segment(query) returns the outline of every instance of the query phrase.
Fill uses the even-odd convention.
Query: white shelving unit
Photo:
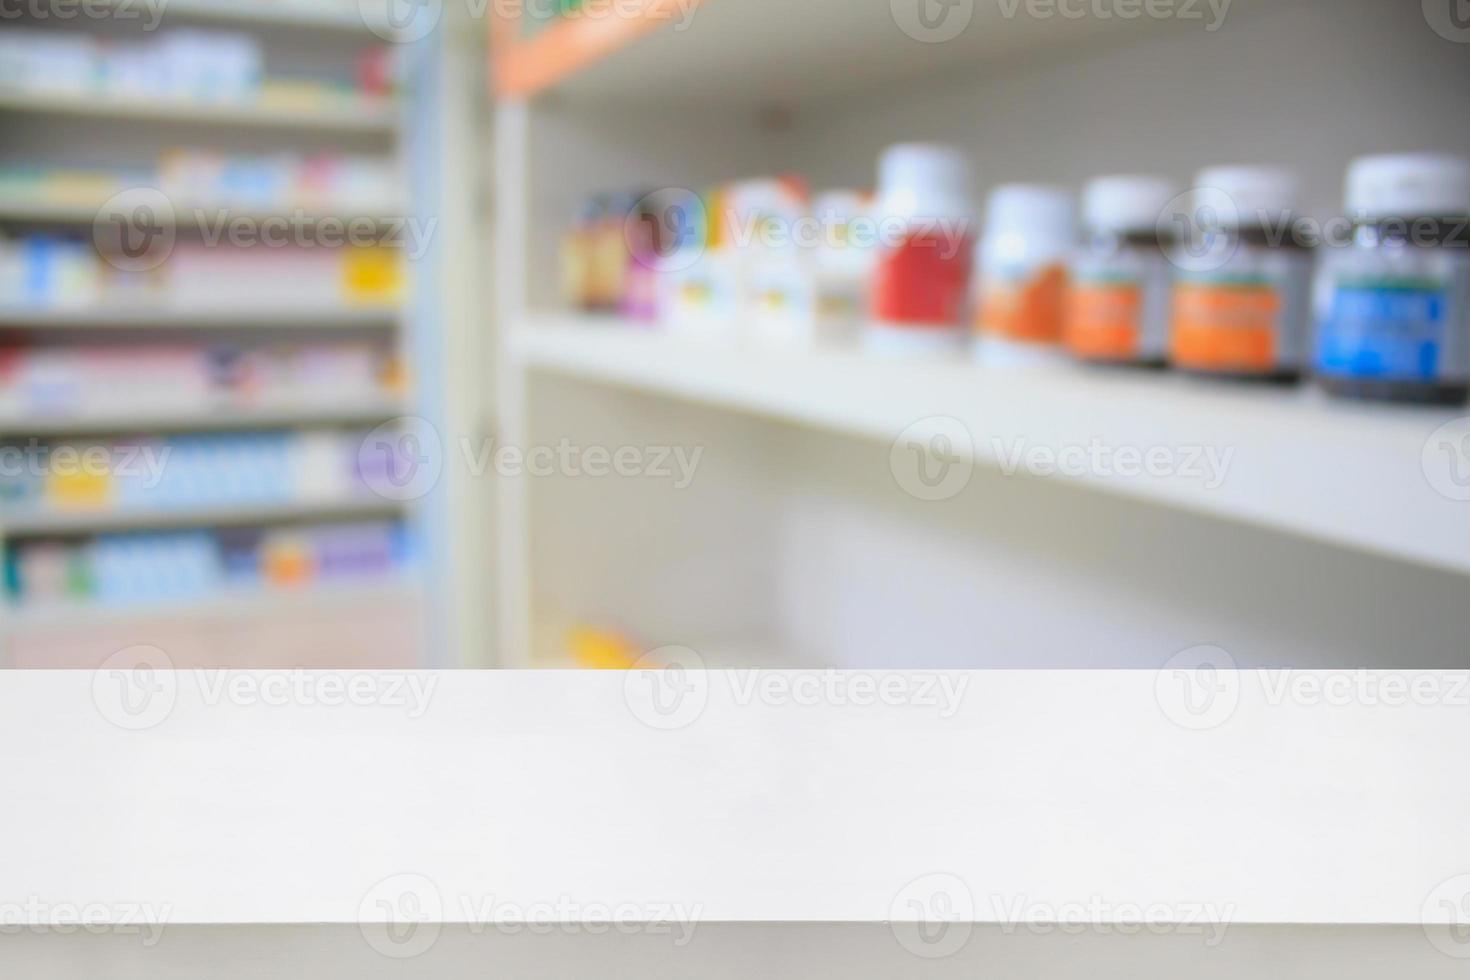
[[[496,133],[499,361],[496,429],[505,444],[684,448],[703,452],[697,479],[683,490],[652,480],[558,476],[503,481],[497,501],[502,662],[552,661],[569,624],[611,624],[644,645],[783,650],[793,665],[1154,667],[1193,645],[1220,644],[1242,666],[1466,666],[1470,506],[1436,485],[1431,436],[1465,411],[1335,402],[1313,389],[1279,390],[1160,375],[980,363],[883,361],[849,350],[782,351],[677,340],[652,327],[564,312],[556,272],[559,237],[587,196],[616,189],[707,186],[783,171],[805,175],[814,189],[870,186],[882,147],[914,139],[947,141],[970,152],[980,195],[998,183],[1029,180],[1077,186],[1098,173],[1163,172],[1183,184],[1208,164],[1285,163],[1303,175],[1306,209],[1320,218],[1337,213],[1347,160],[1366,153],[1429,148],[1470,155],[1470,135],[1400,106],[1449,104],[1470,80],[1464,47],[1436,33],[1417,6],[1322,0],[1234,4],[1218,24],[1183,18],[1038,17],[978,3],[952,38],[928,44],[894,5],[715,0],[680,18],[655,1],[644,6],[658,22],[608,51],[535,38],[507,56]],[[1094,442],[1127,451],[1213,449],[1230,460],[1218,486],[1172,475],[1013,472],[1014,449],[1083,450]],[[966,438],[946,444],[973,475],[951,498],[924,501],[903,489],[890,457],[900,438],[921,444],[955,433],[954,419]],[[1368,100],[1343,52],[1368,45],[1394,72]]]
[[[350,95],[305,102],[268,88],[259,102],[166,101],[90,93],[20,91],[0,86],[0,124],[25,133],[25,146],[7,146],[12,162],[42,149],[68,164],[118,166],[118,160],[144,159],[164,145],[228,146],[244,154],[299,146],[398,156],[415,205],[410,213],[397,201],[358,210],[293,208],[283,213],[293,218],[391,221],[412,213],[436,213],[420,175],[440,173],[443,144],[415,130],[436,112],[435,96],[419,87],[442,69],[443,47],[437,37],[398,52],[412,66],[403,101]],[[431,650],[431,590],[451,587],[436,565],[391,581],[227,594],[199,601],[120,607],[68,604],[51,607],[6,608],[0,594],[0,665],[24,638],[26,665],[67,664],[90,663],[131,642],[178,643],[185,662],[207,662],[211,650],[230,648],[220,661],[244,667],[257,663],[347,665],[358,647],[375,666],[460,662],[460,649]],[[421,357],[438,346],[433,308],[415,298],[406,305],[309,305],[275,302],[264,288],[257,305],[86,305],[40,308],[0,308],[0,331],[56,336],[90,332],[131,339],[139,335],[206,337],[270,332],[281,337],[324,338],[357,333],[392,337],[416,372]],[[126,510],[17,510],[0,513],[0,558],[9,544],[31,538],[164,529],[293,525],[316,521],[404,519],[418,540],[443,500],[396,501],[372,497],[306,499],[274,505]],[[405,414],[425,414],[422,392],[362,401],[305,401],[247,406],[0,418],[0,435],[10,439],[352,427],[371,428]],[[183,0],[166,5],[163,26],[225,27],[258,34],[269,55],[281,44],[285,64],[311,49],[342,65],[364,48],[385,43],[354,3],[248,3],[235,0]],[[0,198],[0,222],[88,233],[104,201],[72,197],[52,201],[12,195]],[[235,207],[180,209],[177,218],[272,218],[277,213]],[[302,633],[321,619],[345,624],[339,651],[316,655],[324,640]],[[429,285],[441,269],[428,257],[415,272]],[[83,20],[70,25],[79,30],[125,28],[121,15],[118,26]],[[424,564],[443,561],[433,548],[416,548]],[[416,376],[416,383],[438,386],[438,379]],[[65,136],[51,146],[52,127]]]

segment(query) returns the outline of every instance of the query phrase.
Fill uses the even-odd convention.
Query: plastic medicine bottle
[[[865,340],[870,349],[886,352],[919,352],[960,349],[965,341],[974,257],[973,206],[970,187],[971,175],[966,159],[958,150],[940,145],[902,144],[887,149],[880,162],[880,185],[877,211],[880,241],[872,299],[872,321]]]
[[[1176,253],[1178,269],[1174,298],[1170,354],[1173,365],[1189,372],[1233,377],[1286,381],[1298,380],[1305,362],[1311,312],[1312,252],[1294,231],[1299,183],[1290,172],[1270,167],[1217,167],[1199,173],[1193,195],[1192,237]]]
[[[980,248],[980,296],[977,311],[977,328],[985,343],[1022,351],[1059,351],[1064,336],[1068,283],[1068,264],[1076,248],[1076,220],[1073,196],[1063,189],[1039,185],[1013,184],[998,187],[989,197],[984,235]]]
[[[1178,242],[1173,227],[1162,218],[1178,191],[1177,186],[1166,178],[1147,176],[1113,176],[1093,180],[1084,191],[1083,211],[1086,243],[1074,260],[1066,336],[1067,346],[1075,356],[1088,361],[1159,366],[1165,363],[1174,268],[1167,254]]]
[[[1323,266],[1317,292],[1318,320],[1316,367],[1322,385],[1333,394],[1366,399],[1443,403],[1462,403],[1470,392],[1470,214],[1470,161],[1440,155],[1392,155],[1360,158],[1349,167],[1346,204],[1353,224],[1352,244],[1329,255]]]

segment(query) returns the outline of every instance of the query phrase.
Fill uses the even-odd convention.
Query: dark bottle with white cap
[[[1458,404],[1470,394],[1470,161],[1450,156],[1418,154],[1368,157],[1353,162],[1348,175],[1348,207],[1353,224],[1352,245],[1327,256],[1319,283],[1316,369],[1322,386],[1336,395],[1368,399]]]

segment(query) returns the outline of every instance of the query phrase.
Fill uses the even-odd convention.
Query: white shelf
[[[1207,4],[1201,3],[1188,18],[1029,16],[1024,2],[1008,17],[1006,3],[854,3],[850,0],[709,0],[688,11],[682,4],[643,36],[548,89],[561,97],[585,103],[654,103],[745,107],[811,105],[847,95],[883,92],[886,85],[983,64],[1012,66],[1033,60],[1040,54],[1072,50],[1105,41],[1127,43],[1145,35],[1171,31],[1202,31],[1214,19]],[[1297,0],[1235,0],[1220,30],[1225,32],[1250,13]],[[934,34],[926,32],[915,11],[943,15]]]
[[[199,329],[271,328],[336,329],[386,328],[397,325],[401,312],[392,306],[271,308],[263,307],[252,309],[238,306],[225,308],[185,307],[129,307],[124,305],[73,309],[0,306],[0,328],[47,329],[63,328],[114,329],[138,328]]]
[[[0,529],[6,537],[13,538],[117,532],[122,531],[231,526],[266,525],[286,521],[296,521],[385,517],[397,516],[403,511],[403,504],[371,496],[361,498],[255,505],[247,504],[194,508],[149,508],[78,511],[18,510],[5,513]]]
[[[1070,364],[1023,368],[989,367],[965,360],[922,362],[875,359],[854,351],[766,351],[680,342],[635,325],[573,317],[533,319],[512,334],[515,354],[524,367],[883,442],[881,465],[887,466],[888,448],[910,427],[937,416],[958,419],[968,428],[974,446],[955,449],[984,465],[997,466],[1020,445],[1060,450],[1100,442],[1109,448],[1208,447],[1233,453],[1223,484],[1207,490],[1202,481],[1167,475],[1054,477],[1145,502],[1162,504],[1425,565],[1470,573],[1470,523],[1465,505],[1435,491],[1421,462],[1431,434],[1464,410],[1407,408],[1332,401],[1311,390],[1285,391],[1207,382],[1179,376],[1093,370]],[[936,430],[927,423],[909,433],[923,436]]]
[[[402,412],[402,404],[390,398],[363,404],[288,404],[251,408],[202,408],[140,413],[103,413],[63,416],[0,416],[0,435],[23,435],[43,437],[104,433],[225,431],[339,424],[373,424],[389,420]]]
[[[320,610],[378,606],[385,602],[410,598],[419,594],[420,585],[413,579],[400,577],[382,581],[369,581],[318,586],[292,591],[255,589],[200,599],[126,606],[111,606],[82,602],[54,603],[31,608],[20,606],[9,609],[9,634],[50,632],[157,619],[179,622],[264,619],[279,615]]]
[[[0,112],[73,117],[114,122],[145,121],[226,127],[242,126],[342,133],[393,134],[398,112],[393,102],[348,96],[320,106],[301,106],[268,102],[251,103],[209,102],[122,97],[91,93],[83,95],[24,91],[0,87]]]

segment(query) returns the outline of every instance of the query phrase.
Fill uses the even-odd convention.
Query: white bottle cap
[[[1347,207],[1354,217],[1360,216],[1368,219],[1394,217],[1452,217],[1470,215],[1470,161],[1449,155],[1427,154],[1400,154],[1363,157],[1351,162],[1347,181]]]
[[[1180,193],[1177,185],[1166,178],[1155,176],[1129,175],[1102,177],[1091,181],[1085,189],[1083,206],[1085,223],[1092,231],[1120,233],[1155,231],[1171,201]]]
[[[1074,248],[1076,232],[1074,196],[1064,188],[1030,184],[1008,184],[996,188],[988,198],[985,239],[993,248],[1011,239],[1021,239],[1039,246],[1031,251],[1065,251]]]
[[[1203,170],[1196,177],[1194,194],[1197,204],[1212,202],[1219,197],[1217,209],[1222,226],[1232,228],[1272,224],[1291,217],[1298,208],[1299,182],[1291,171],[1281,168],[1265,166],[1219,166]]]
[[[973,212],[970,169],[965,155],[955,148],[942,145],[913,143],[893,145],[884,152],[879,164],[880,210],[882,216],[936,218],[970,218]]]

